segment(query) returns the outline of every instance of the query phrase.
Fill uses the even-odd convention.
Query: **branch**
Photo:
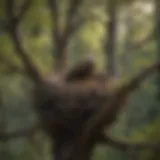
[[[83,0],[70,0],[70,4],[66,20],[66,25],[63,36],[63,41],[67,41],[71,35],[71,34],[75,32],[76,28],[75,26],[78,26],[74,24],[74,18],[76,17],[78,10],[78,9],[81,5],[83,2]]]
[[[156,149],[160,150],[160,143],[143,142],[132,142],[125,140],[120,140],[107,135],[107,136],[104,137],[103,142],[103,143],[115,148],[119,149],[123,151],[127,151],[129,149],[137,149],[135,150],[144,149],[149,149],[158,150]]]
[[[130,42],[129,41],[127,38],[126,43],[126,48],[122,56],[121,55],[121,60],[124,66],[124,62],[127,62],[126,56],[127,56],[140,49],[147,45],[150,41],[154,39],[155,35],[155,32],[152,33],[148,35],[143,39],[137,42],[132,43]]]
[[[32,0],[25,0],[20,9],[20,11],[18,17],[17,16],[18,22],[22,22],[21,21],[24,17],[29,8],[30,8]]]
[[[130,49],[131,53],[135,51],[136,50],[140,49],[141,48],[145,45],[147,45],[147,43],[154,39],[155,35],[155,32],[154,32],[150,34],[140,41],[136,42],[132,44],[131,43]]]
[[[8,133],[0,132],[0,141],[5,141],[17,138],[20,138],[27,137],[34,134],[40,130],[40,128],[41,130],[40,125],[36,125],[32,127],[31,128],[23,129],[10,133]]]
[[[57,45],[59,44],[60,38],[60,27],[59,16],[59,12],[58,14],[59,10],[58,1],[56,0],[48,0],[49,6],[51,13],[52,18],[54,21],[54,26],[52,30],[53,42],[54,40],[53,45],[55,42],[56,53],[57,51]]]
[[[84,142],[88,139],[93,132],[94,131],[98,128],[99,130],[99,127],[106,127],[112,124],[116,119],[117,115],[124,105],[125,102],[130,93],[134,91],[138,86],[139,88],[140,83],[151,74],[154,73],[155,70],[160,69],[160,63],[158,60],[158,62],[145,69],[136,76],[128,83],[123,85],[119,88],[118,88],[116,92],[111,95],[110,99],[106,105],[105,103],[103,108],[102,108],[89,119],[85,126],[84,131]]]
[[[78,11],[79,6],[83,3],[83,0],[70,0],[70,4],[67,16],[67,21],[69,25],[69,22],[72,22],[73,19],[76,15]]]
[[[31,60],[28,56],[22,44],[22,41],[20,37],[19,32],[18,20],[15,15],[14,10],[15,0],[7,0],[7,12],[9,20],[9,32],[16,49],[17,53],[16,51],[17,56],[19,56],[23,62],[24,64],[25,69],[32,80],[36,83],[38,82],[38,83],[42,81],[41,78],[41,76],[38,70],[35,66]],[[22,11],[21,9],[21,16],[24,15],[24,10]],[[27,7],[26,6],[25,12],[27,11]]]
[[[74,35],[76,31],[77,32],[83,25],[84,27],[84,23],[85,25],[87,21],[89,22],[90,20],[90,22],[95,20],[96,18],[97,20],[97,17],[93,17],[91,18],[79,16],[76,20],[72,22],[72,23],[68,29],[66,29],[63,35],[62,42],[64,45],[65,46],[66,45],[65,42],[66,44],[69,40],[70,36]]]
[[[69,11],[68,9],[66,20],[66,25],[63,32],[61,29],[62,29],[60,22],[59,9],[58,1],[56,0],[48,0],[49,4],[49,7],[51,11],[52,18],[54,21],[54,26],[52,30],[52,37],[55,51],[53,51],[53,56],[55,57],[56,61],[56,63],[54,63],[55,69],[62,72],[66,65],[66,48],[68,44],[69,39],[72,34],[74,29],[75,29],[74,26],[73,20],[77,14],[78,8],[82,2],[84,0],[70,0]]]
[[[149,67],[148,67],[142,71],[136,76],[131,79],[128,83],[123,85],[119,88],[117,92],[119,96],[120,95],[123,96],[127,95],[132,92],[136,89],[138,88],[142,81],[146,79],[149,75],[153,73],[157,70],[159,71],[160,69],[160,61],[159,61],[155,63]]]

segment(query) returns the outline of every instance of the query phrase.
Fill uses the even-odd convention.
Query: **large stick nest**
[[[159,68],[159,62],[153,65],[140,73],[127,83],[123,85],[112,90],[106,85],[102,79],[92,78],[97,76],[90,76],[85,79],[78,81],[76,80],[68,82],[66,80],[63,76],[58,79],[53,78],[51,82],[49,79],[45,80],[41,87],[36,88],[36,103],[37,109],[40,113],[40,117],[44,125],[48,132],[52,134],[59,130],[59,128],[66,128],[73,131],[76,134],[80,134],[83,132],[89,134],[93,131],[99,130],[100,132],[106,127],[110,126],[116,119],[117,115],[124,105],[128,96],[132,91],[138,87],[142,80],[152,73],[155,69]]]

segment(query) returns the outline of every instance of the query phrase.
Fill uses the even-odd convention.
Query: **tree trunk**
[[[1,116],[0,114],[1,118],[1,121],[0,130],[5,133],[6,132],[8,127],[7,124],[7,117],[3,102],[2,97],[2,92],[0,91],[1,92],[0,95],[0,110]],[[7,140],[3,140],[2,147],[0,153],[0,159],[4,159],[3,160],[7,159],[8,155],[8,150],[9,146],[8,145],[8,141]]]
[[[155,0],[155,14],[156,28],[156,35],[155,33],[156,37],[155,36],[156,39],[157,53],[157,59],[160,60],[160,1],[159,0]],[[157,76],[157,95],[159,102],[160,100],[160,72]]]
[[[130,54],[131,46],[131,42],[130,38],[132,34],[133,26],[132,12],[131,11],[132,7],[132,3],[130,2],[129,1],[126,5],[127,8],[125,12],[126,15],[125,20],[125,24],[126,30],[125,37],[124,48],[123,53],[120,59],[121,70],[119,71],[122,73],[120,73],[122,76],[128,74],[128,73],[130,66],[131,55]]]
[[[53,146],[54,144],[53,151],[53,155],[55,160],[91,160],[92,158],[92,153],[94,146],[94,141],[88,141],[85,146],[83,146],[79,143],[81,143],[79,139],[80,136],[72,134],[74,132],[67,129],[63,129],[55,136],[54,137]]]
[[[107,36],[107,41],[105,46],[106,62],[106,66],[108,73],[109,76],[114,76],[116,73],[116,68],[115,57],[116,41],[116,28],[117,24],[116,9],[116,2],[112,0],[109,0],[108,4],[107,5],[107,11],[109,19],[108,23],[107,24],[106,28],[108,28]]]

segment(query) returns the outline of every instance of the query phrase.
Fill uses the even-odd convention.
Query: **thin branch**
[[[68,11],[67,18],[67,22],[72,22],[73,18],[77,15],[78,9],[83,2],[83,0],[70,0],[69,10]]]
[[[122,150],[122,151],[126,151],[130,149],[134,149],[138,150],[140,149],[142,149],[140,150],[145,149],[160,150],[160,143],[146,142],[132,142],[127,140],[123,140],[117,139],[107,135],[107,136],[104,137],[103,142],[103,143],[115,148]]]
[[[143,39],[139,41],[132,44],[131,43],[130,50],[131,52],[129,53],[132,53],[136,50],[138,50],[149,43],[149,42],[155,38],[155,32],[152,33],[148,35]]]
[[[32,80],[37,83],[37,82],[41,82],[41,76],[38,70],[29,57],[26,52],[22,44],[22,41],[19,34],[19,28],[17,18],[15,16],[14,9],[15,1],[13,0],[7,0],[7,11],[9,22],[9,32],[15,46],[17,53],[16,51],[17,56],[19,56],[23,62],[24,64],[24,66],[27,72]],[[27,10],[26,8],[26,10],[25,13]],[[22,10],[21,11],[22,13]]]
[[[62,42],[65,46],[66,44],[64,43],[67,43],[72,35],[73,35],[82,27],[88,22],[89,22],[93,21],[97,19],[97,17],[91,17],[91,18],[79,16],[78,18],[77,16],[77,19],[73,21],[69,28],[65,30],[62,40]]]
[[[29,8],[30,8],[32,0],[25,0],[21,7],[20,6],[20,11],[18,17],[17,16],[18,22],[22,22],[21,21],[24,17]]]
[[[55,42],[55,48],[57,48],[57,46],[60,40],[60,25],[59,18],[60,20],[59,15],[59,10],[58,1],[56,0],[48,0],[49,6],[51,13],[52,19],[54,22],[54,26],[52,30],[53,34],[52,32],[53,36],[52,34],[53,38],[53,42],[54,40],[53,45]]]
[[[76,24],[77,25],[75,25],[74,20],[77,15],[78,10],[81,5],[83,2],[83,0],[70,0],[70,4],[66,20],[66,25],[63,36],[62,40],[65,41],[67,41],[72,34],[74,33],[77,27],[76,26],[80,26],[79,25],[80,24],[78,21],[78,25]]]
[[[159,72],[160,68],[160,61],[159,61],[155,63],[149,67],[148,67],[142,71],[134,77],[126,84],[122,85],[118,90],[119,91],[117,91],[119,95],[123,95],[123,96],[127,95],[132,92],[139,87],[139,86],[143,80],[144,80],[151,74],[158,70]]]
[[[56,60],[54,64],[53,64],[55,68],[55,70],[59,70],[59,67],[61,70],[61,62],[60,64],[61,58],[62,56],[60,52],[62,52],[59,50],[64,49],[61,46],[61,41],[60,43],[61,37],[61,29],[60,22],[59,9],[58,0],[48,0],[50,12],[51,12],[51,17],[53,21],[52,34],[52,43],[54,47],[53,46],[53,51],[52,55],[55,60]]]
[[[24,129],[23,129],[10,133],[8,133],[0,132],[0,141],[5,141],[17,138],[20,138],[27,137],[34,134],[40,130],[41,129],[40,125],[36,125],[30,128]]]
[[[158,62],[145,69],[136,76],[128,83],[123,85],[119,88],[117,90],[110,98],[110,102],[109,100],[108,104],[104,104],[104,107],[97,113],[90,118],[86,124],[84,130],[84,142],[87,140],[94,130],[100,127],[104,127],[104,126],[106,127],[112,124],[116,119],[117,115],[121,109],[122,109],[127,97],[128,97],[130,93],[132,93],[138,86],[139,88],[140,83],[151,74],[154,73],[155,70],[160,69],[160,63],[158,60]],[[103,123],[103,126],[102,125]]]
[[[23,69],[17,66],[12,66],[10,65],[8,66],[3,70],[1,74],[4,75],[17,74],[19,74],[25,76],[25,73]]]

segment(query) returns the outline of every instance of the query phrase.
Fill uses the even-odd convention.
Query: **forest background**
[[[83,60],[88,54],[92,54],[96,62],[96,68],[100,71],[104,71],[109,75],[113,77],[116,82],[130,79],[130,78],[142,69],[160,59],[160,0],[82,0],[75,3],[71,0],[59,0],[56,8],[52,7],[47,0],[16,0],[16,10],[15,14],[20,15],[20,29],[22,40],[19,41],[27,51],[34,63],[44,74],[48,75],[53,68],[60,69],[73,66]],[[0,100],[0,159],[5,160],[29,160],[27,159],[36,160],[50,160],[50,142],[46,135],[40,132],[35,135],[27,134],[29,135],[4,138],[2,135],[31,127],[37,120],[37,118],[32,106],[30,98],[30,82],[24,71],[24,67],[16,53],[15,44],[9,34],[7,12],[9,12],[6,8],[6,0],[0,0]],[[160,141],[160,131],[159,127],[160,119],[160,79],[158,74],[155,74],[142,84],[132,95],[128,104],[120,116],[118,121],[113,127],[112,132],[115,136],[122,137],[126,137],[132,140],[137,140]],[[106,160],[104,159],[120,160],[131,159],[130,154],[115,150],[108,147],[99,146],[94,153],[94,159]],[[134,160],[138,159],[147,160],[156,160],[160,159],[160,154],[155,151],[146,150],[134,152]],[[55,33],[63,33],[60,40]],[[74,9],[69,12],[68,9],[72,4]]]

